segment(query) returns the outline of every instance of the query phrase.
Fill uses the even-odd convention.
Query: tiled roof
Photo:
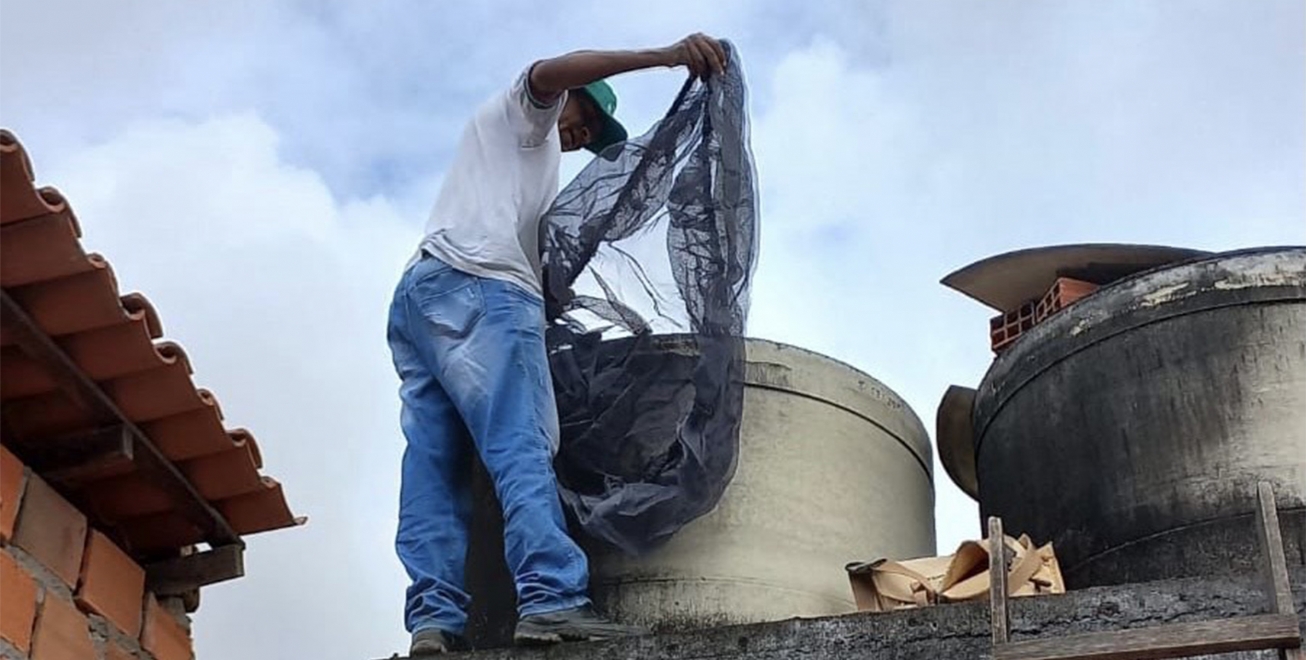
[[[54,188],[34,186],[31,164],[21,144],[7,131],[0,131],[0,287],[114,405],[124,418],[142,432],[237,534],[244,535],[300,524],[288,508],[280,484],[259,472],[263,464],[255,438],[245,429],[225,429],[216,397],[192,382],[190,362],[180,345],[164,340],[158,315],[145,297],[138,293],[120,294],[108,260],[82,250],[80,226],[67,201]],[[131,463],[61,483],[74,501],[136,554],[162,554],[210,539],[184,514],[175,489],[168,491]],[[0,440],[19,453],[44,441],[85,435],[105,424],[64,388],[49,364],[20,346],[7,320],[0,337]]]

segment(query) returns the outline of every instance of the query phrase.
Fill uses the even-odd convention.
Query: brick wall
[[[1041,299],[1028,301],[1018,307],[990,319],[990,331],[991,349],[996,354],[1000,354],[1026,332],[1052,315],[1097,290],[1100,285],[1067,277],[1057,277],[1049,289]]]
[[[145,590],[145,571],[107,537],[89,527],[85,516],[5,449],[0,446],[0,658],[7,660],[187,660],[194,658],[188,620]]]

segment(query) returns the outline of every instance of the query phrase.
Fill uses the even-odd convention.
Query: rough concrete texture
[[[982,516],[1001,515],[1006,527],[1054,544],[1070,588],[1209,574],[1239,558],[1256,555],[1253,528],[1239,520],[1256,509],[1257,483],[1264,481],[1273,485],[1290,554],[1300,557],[1306,496],[1306,302],[1306,247],[1260,249],[1227,254],[1136,276],[1108,285],[1033,328],[995,361],[978,389],[974,410],[975,456]]]
[[[769,621],[791,616],[828,616],[856,611],[843,566],[849,562],[888,557],[916,557],[936,554],[930,437],[912,410],[897,394],[872,377],[836,360],[800,348],[749,338],[737,470],[716,509],[685,526],[662,545],[635,558],[601,542],[588,544],[592,595],[598,608],[624,621],[656,628],[677,620],[697,627]]]
[[[989,611],[986,603],[966,603],[880,614],[860,614],[720,628],[601,643],[564,645],[545,649],[502,649],[457,655],[472,660],[536,659],[541,660],[681,660],[690,658],[708,660],[778,660],[797,657],[809,660],[919,660],[989,658]],[[1012,641],[1175,623],[1220,619],[1266,612],[1267,603],[1258,578],[1246,575],[1208,579],[1188,579],[1087,589],[1060,596],[1018,599],[1012,601]],[[1302,625],[1306,630],[1306,566],[1290,566],[1294,599]],[[1272,651],[1208,656],[1222,660],[1269,660],[1275,657]]]
[[[1104,586],[1149,581],[1157,579],[1208,576],[1227,576],[1256,570],[1261,558],[1255,523],[1250,515],[1212,520],[1176,529],[1144,539],[1138,543],[1125,544],[1089,559],[1074,568],[1062,567],[1068,584]],[[1306,565],[1306,509],[1280,509],[1279,515],[1287,563]]]
[[[714,511],[686,525],[662,546],[634,558],[598,541],[586,543],[591,575],[590,592],[598,609],[623,621],[658,629],[743,624],[797,616],[828,616],[856,611],[843,565],[885,557],[917,557],[935,555],[932,453],[928,433],[905,401],[878,380],[845,364],[810,351],[765,340],[749,339],[737,471]],[[473,533],[468,556],[468,586],[474,602],[467,631],[480,647],[508,644],[515,621],[512,584],[503,561],[499,505],[482,479],[476,488]],[[659,349],[670,355],[686,349],[673,342]]]

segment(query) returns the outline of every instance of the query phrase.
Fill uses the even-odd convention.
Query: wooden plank
[[[28,466],[53,483],[70,486],[91,480],[124,473],[133,469],[134,451],[131,435],[120,423],[86,433],[81,433],[29,442],[20,437],[10,437],[10,446]]]
[[[1258,537],[1262,558],[1262,568],[1264,585],[1271,612],[1295,616],[1295,606],[1293,602],[1276,502],[1272,485],[1267,482],[1259,482],[1257,488],[1257,518]],[[1279,656],[1280,660],[1306,660],[1306,651],[1298,648],[1280,650]]]
[[[96,395],[99,388],[86,378],[59,346],[44,333],[30,316],[5,292],[0,293],[0,317],[5,335],[13,339],[18,346],[32,358],[40,362],[62,392],[71,399],[77,406],[91,415],[93,423],[102,426],[111,425],[119,421],[112,409],[105,407]],[[64,365],[71,365],[74,369],[68,370]]]
[[[147,589],[161,596],[175,595],[184,596],[200,587],[244,576],[243,546],[232,544],[186,556],[157,562],[145,566]]]
[[[1009,638],[1009,626],[1006,554],[1005,538],[1001,517],[991,516],[988,520],[989,548],[990,560],[989,566],[990,582],[991,631],[994,647],[1007,643]]]
[[[183,602],[184,611],[188,614],[192,614],[199,609],[201,598],[200,588],[196,588],[179,595]]]
[[[35,322],[6,291],[0,291],[0,315],[6,332],[27,354],[41,363],[66,393],[104,424],[119,423],[130,434],[133,445],[133,459],[138,470],[177,503],[180,513],[201,530],[205,539],[218,546],[243,543],[227,522],[199,493],[177,468],[117,406]]]
[[[1257,527],[1267,592],[1272,612],[1282,614],[1296,614],[1288,577],[1286,560],[1274,493],[1271,484],[1261,481],[1258,486]]]
[[[1301,644],[1296,616],[1281,614],[1262,615],[1116,631],[1008,643],[994,647],[994,660],[1157,660],[1202,655],[1292,647]]]

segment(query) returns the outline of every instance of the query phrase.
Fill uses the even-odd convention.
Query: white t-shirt
[[[563,94],[550,107],[538,103],[528,91],[529,70],[523,73],[512,87],[483,103],[463,132],[454,160],[448,169],[426,226],[426,233],[414,262],[425,251],[465,273],[507,281],[541,296],[538,224],[558,193],[561,147],[556,125],[567,95]]]

